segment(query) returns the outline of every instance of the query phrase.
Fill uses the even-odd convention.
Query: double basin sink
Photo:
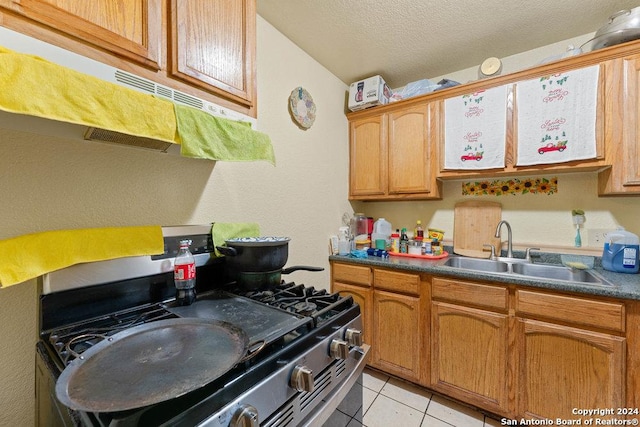
[[[494,273],[504,273],[513,275],[514,277],[523,276],[547,279],[586,283],[589,284],[600,284],[609,285],[609,283],[594,272],[587,270],[577,269],[561,266],[542,264],[534,264],[522,259],[509,258],[496,260],[460,257],[451,257],[443,265],[455,268]]]

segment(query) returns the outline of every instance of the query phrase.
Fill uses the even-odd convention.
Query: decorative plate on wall
[[[292,91],[289,98],[289,107],[293,118],[300,127],[304,129],[309,129],[314,123],[316,116],[316,106],[310,94],[302,87],[298,87]]]

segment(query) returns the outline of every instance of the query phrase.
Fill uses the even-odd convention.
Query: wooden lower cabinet
[[[517,326],[518,330],[516,352],[519,358],[518,369],[518,413],[525,418],[574,419],[572,408],[623,408],[625,404],[625,338],[556,324],[526,319],[518,319]]]
[[[455,398],[497,413],[505,414],[509,412],[508,403],[508,315],[443,302],[433,301],[431,308],[431,384],[432,388]]]
[[[640,408],[640,302],[576,294],[566,294],[516,285],[474,281],[409,273],[399,270],[362,267],[348,268],[348,264],[332,263],[332,290],[351,295],[361,305],[366,331],[365,339],[372,347],[371,366],[508,419],[575,419],[573,408]]]
[[[360,306],[363,329],[363,342],[372,345],[372,317],[373,293],[370,288],[359,286],[346,284],[334,281],[332,291],[338,293],[343,296],[351,296],[355,302]]]
[[[398,294],[386,291],[375,290],[373,297],[373,356],[371,364],[375,367],[390,373],[412,381],[419,382],[421,377],[421,361],[422,329],[420,311],[420,302],[418,297]]]

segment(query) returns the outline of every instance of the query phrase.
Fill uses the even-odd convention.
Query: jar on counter
[[[420,240],[410,240],[408,244],[408,254],[418,255],[422,255],[422,241]]]

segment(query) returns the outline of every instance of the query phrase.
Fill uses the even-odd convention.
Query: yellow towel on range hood
[[[172,102],[141,93],[53,63],[39,57],[15,52],[0,46],[0,109],[12,113],[23,114],[114,131],[130,135],[149,138],[174,143],[176,136],[176,122]]]
[[[6,287],[32,279],[44,274],[79,263],[101,261],[122,257],[161,254],[165,251],[161,226],[139,226],[137,227],[115,227],[50,231],[25,235],[0,241],[0,287]]]
[[[188,157],[216,160],[231,161],[247,161],[266,160],[275,166],[275,157],[270,138],[266,134],[253,130],[249,123],[219,118],[193,108],[176,104],[175,109],[179,141],[181,145],[181,155]]]

